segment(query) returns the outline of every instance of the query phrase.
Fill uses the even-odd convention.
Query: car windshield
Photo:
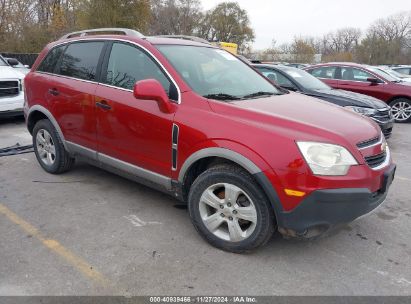
[[[265,96],[282,94],[277,88],[257,72],[236,57],[226,51],[219,49],[207,47],[172,45],[158,45],[157,47],[160,51],[170,62],[180,75],[195,92],[207,98],[229,101],[233,100],[265,97]]]
[[[370,67],[369,70],[373,72],[379,76],[382,77],[388,81],[393,82],[397,82],[401,81],[400,79],[389,74],[389,73],[378,68]]]
[[[291,69],[285,69],[284,72],[291,77],[304,88],[310,90],[327,90],[331,89],[329,86],[317,78],[313,76],[307,72],[306,71],[295,68]]]
[[[8,65],[5,60],[1,57],[0,58],[0,66],[8,66]]]

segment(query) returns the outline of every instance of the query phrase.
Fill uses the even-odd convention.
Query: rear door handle
[[[59,95],[59,91],[55,88],[51,89],[48,90],[49,94],[53,95],[54,96],[58,96]]]
[[[104,110],[110,110],[112,108],[109,104],[108,105],[106,101],[103,100],[99,102],[96,102],[96,106]]]

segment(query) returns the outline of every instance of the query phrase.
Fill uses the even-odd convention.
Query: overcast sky
[[[278,44],[291,41],[294,36],[319,36],[339,28],[349,26],[356,27],[366,30],[371,23],[377,19],[393,14],[404,11],[411,11],[411,0],[297,0],[237,0],[241,7],[247,10],[250,18],[252,26],[255,31],[256,37],[254,45],[254,49],[263,49],[271,46],[271,42],[274,38]],[[202,0],[203,9],[211,9],[224,0]]]

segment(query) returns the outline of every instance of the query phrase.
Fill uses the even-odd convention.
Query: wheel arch
[[[44,119],[48,119],[56,130],[60,137],[66,150],[67,150],[66,142],[62,131],[56,120],[50,111],[48,110],[44,107],[40,105],[34,105],[29,109],[27,117],[27,125],[28,131],[32,134],[35,124],[40,120]]]
[[[410,101],[411,101],[411,97],[410,96],[402,95],[397,95],[399,96],[395,96],[391,98],[387,101],[387,105],[388,103],[389,105],[394,101],[398,99],[406,99]]]
[[[277,221],[281,220],[280,217],[283,210],[278,194],[264,173],[253,161],[241,154],[230,149],[217,147],[202,149],[192,154],[184,163],[181,168],[177,179],[182,187],[183,200],[186,200],[191,186],[195,179],[203,172],[214,165],[222,163],[230,163],[242,168],[252,175],[257,183],[261,188],[272,206]]]

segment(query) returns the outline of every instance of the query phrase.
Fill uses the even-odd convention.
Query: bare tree
[[[154,35],[193,35],[195,32],[202,17],[201,6],[200,0],[153,0],[151,8],[152,12],[152,18],[149,32]]]

